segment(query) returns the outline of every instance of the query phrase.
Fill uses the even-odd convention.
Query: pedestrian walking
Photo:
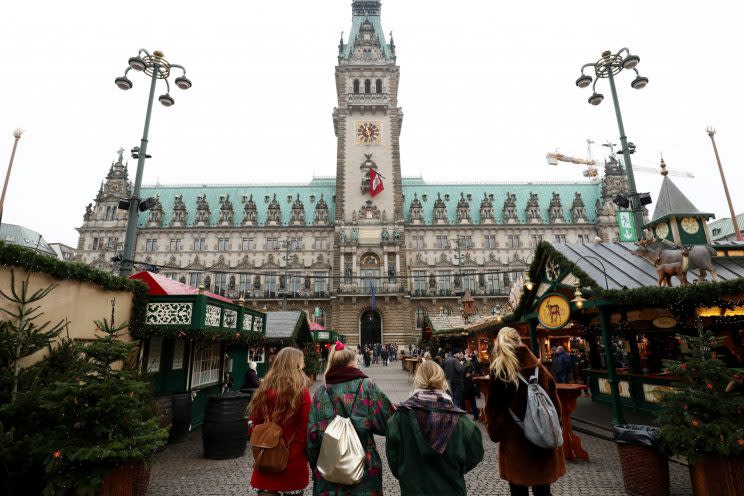
[[[251,479],[251,486],[258,491],[258,496],[285,496],[302,494],[309,481],[306,432],[311,404],[309,389],[310,382],[303,370],[305,364],[303,352],[295,348],[288,347],[280,350],[276,356],[271,368],[253,396],[248,407],[248,415],[254,426],[268,422],[276,423],[282,430],[281,436],[289,451],[286,467],[278,472],[262,471],[254,467]]]
[[[370,366],[371,362],[371,352],[368,347],[365,347],[363,354],[363,359],[365,367],[367,368]]]
[[[432,495],[463,496],[467,494],[464,475],[480,463],[484,455],[483,443],[479,428],[468,418],[466,413],[457,407],[446,392],[447,386],[444,372],[433,360],[426,360],[417,369],[414,380],[414,392],[408,399],[399,405],[396,412],[387,423],[386,450],[388,464],[393,474],[399,481],[401,496]]]
[[[377,496],[382,494],[382,462],[375,445],[374,434],[385,436],[388,418],[393,414],[393,408],[387,396],[360,370],[356,366],[355,352],[338,341],[331,349],[328,366],[325,372],[325,385],[317,388],[313,398],[308,428],[308,455],[313,477],[313,495],[318,496]],[[325,430],[337,414],[350,418],[364,450],[366,462],[364,475],[360,482],[352,486],[336,484],[324,479],[317,466]]]
[[[388,365],[389,353],[389,349],[387,346],[383,347],[380,353],[380,354],[382,361],[383,366],[387,366]]]
[[[442,367],[449,385],[455,405],[464,410],[464,367],[461,361],[461,353],[457,352],[449,352],[442,363]]]
[[[569,374],[572,368],[572,361],[570,356],[565,350],[563,346],[558,346],[553,356],[553,366],[559,383],[569,383]]]
[[[538,366],[538,384],[547,392],[557,411],[561,409],[555,381],[549,372],[522,342],[518,332],[514,328],[504,327],[498,334],[494,351],[486,410],[488,434],[491,440],[499,443],[499,465],[501,478],[509,482],[512,496],[527,496],[531,486],[533,496],[550,496],[550,485],[564,475],[566,470],[562,447],[547,449],[541,448],[529,442],[522,429],[513,418],[510,411],[519,419],[524,419],[526,411],[527,397],[527,388],[520,380],[519,375],[528,380]]]
[[[475,421],[479,420],[479,410],[476,403],[476,397],[480,394],[473,379],[476,375],[472,362],[469,360],[465,360],[464,365],[465,368],[464,373],[464,402],[467,401],[470,405],[472,414]]]

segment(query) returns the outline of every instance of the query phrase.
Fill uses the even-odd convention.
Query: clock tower
[[[336,240],[334,254],[334,282],[340,294],[369,294],[373,285],[379,295],[398,294],[405,286],[405,266],[402,187],[399,142],[403,115],[397,100],[399,73],[392,34],[387,40],[381,24],[381,2],[377,0],[355,0],[352,4],[352,27],[347,39],[342,35],[338,48],[338,64],[335,70],[338,105],[333,112],[334,129],[337,140],[336,209]],[[369,187],[372,170],[382,179],[383,189]],[[361,329],[362,341],[381,342],[375,330],[367,338]],[[372,317],[381,319],[384,326],[388,318],[380,314]],[[348,327],[356,325],[349,316]],[[385,328],[385,336],[391,329],[392,325]]]
[[[398,106],[397,97],[399,74],[392,37],[388,43],[383,31],[380,16],[381,5],[379,0],[355,0],[352,5],[353,15],[351,31],[346,41],[342,36],[339,44],[338,64],[335,70],[338,106],[333,113],[334,128],[337,139],[337,177],[336,220],[348,224],[353,222],[355,212],[357,218],[361,217],[360,209],[368,206],[367,201],[371,200],[370,208],[379,210],[380,219],[384,211],[387,221],[399,220],[402,216],[402,199],[399,148],[399,138],[402,121],[402,111]],[[369,192],[369,171],[373,167],[383,178],[384,190],[371,199]],[[365,209],[365,216],[376,215],[373,210]]]

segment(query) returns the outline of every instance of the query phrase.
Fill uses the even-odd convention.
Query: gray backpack
[[[563,439],[559,415],[552,401],[546,392],[538,383],[539,366],[534,368],[534,373],[530,378],[528,383],[519,373],[519,378],[527,387],[527,400],[525,418],[522,422],[510,408],[509,413],[517,424],[523,429],[525,437],[533,444],[541,448],[552,449],[562,447]]]

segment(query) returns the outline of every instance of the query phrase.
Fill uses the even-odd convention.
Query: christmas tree
[[[119,466],[147,462],[166,442],[169,433],[160,427],[151,406],[150,385],[138,379],[136,369],[127,362],[137,347],[136,343],[119,341],[119,334],[127,325],[113,327],[105,320],[95,324],[102,334],[89,344],[78,344],[80,366],[70,368],[66,376],[40,393],[40,404],[48,419],[46,428],[35,440],[35,454],[45,460],[47,481],[44,495],[65,494],[95,494],[107,473]]]
[[[684,378],[684,382],[676,386],[674,390],[663,393],[659,417],[663,446],[676,454],[686,456],[691,463],[704,454],[715,454],[734,457],[744,456],[744,396],[739,392],[726,390],[734,375],[742,372],[728,367],[711,352],[720,344],[711,332],[706,332],[698,336],[680,336],[686,343],[688,348],[682,361],[665,361],[665,365],[671,374]]]

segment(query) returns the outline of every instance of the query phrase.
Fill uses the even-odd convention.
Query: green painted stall
[[[182,418],[188,418],[188,431],[201,427],[208,397],[228,390],[237,391],[243,386],[251,351],[264,346],[265,314],[234,303],[228,299],[149,272],[142,272],[132,276],[148,285],[150,293],[146,307],[145,325],[142,334],[134,337],[142,340],[142,367],[152,380],[159,405],[167,412],[170,407],[174,428],[183,429]]]

